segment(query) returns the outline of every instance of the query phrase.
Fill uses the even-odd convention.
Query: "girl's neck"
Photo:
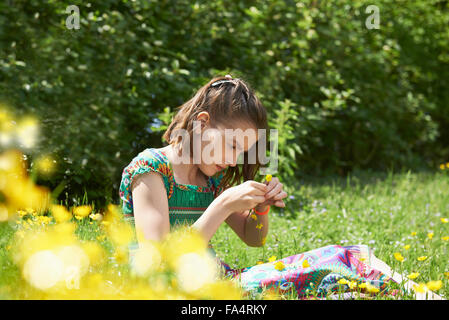
[[[179,163],[175,164],[175,159],[181,157],[177,153],[178,151],[171,144],[167,146],[159,149],[166,154],[168,160],[172,168],[175,181],[180,184],[186,184],[200,186],[207,186],[207,177],[199,168],[197,164],[191,163]]]

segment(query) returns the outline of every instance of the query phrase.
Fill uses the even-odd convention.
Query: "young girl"
[[[209,243],[210,250],[214,253],[209,241],[222,223],[226,222],[245,244],[256,247],[263,245],[268,232],[270,206],[285,207],[283,200],[287,195],[277,176],[264,183],[254,181],[255,174],[261,165],[257,156],[255,163],[248,160],[248,152],[256,146],[259,136],[250,134],[244,141],[226,138],[224,129],[247,130],[268,129],[266,110],[247,83],[228,75],[213,79],[199,90],[192,98],[181,106],[163,137],[169,144],[159,149],[148,148],[138,154],[124,170],[119,192],[125,217],[131,219],[147,240],[162,240],[172,227],[183,224],[187,224],[198,230]],[[262,287],[275,289],[281,292],[295,289],[300,297],[306,297],[312,290],[325,295],[343,286],[347,289],[354,289],[354,284],[366,283],[364,290],[375,292],[385,290],[389,281],[402,281],[401,277],[392,278],[390,269],[373,255],[369,248],[363,245],[355,246],[332,245],[284,258],[280,260],[241,269],[233,269],[218,259],[224,268],[227,277],[240,281],[243,289],[260,291]],[[188,154],[201,154],[212,145],[215,161],[196,161],[191,157],[184,162],[179,162],[186,149]],[[184,139],[174,133],[182,128],[187,134],[189,139]],[[193,143],[194,136],[204,134],[208,137],[197,143]],[[238,156],[243,156],[243,163],[237,163]]]

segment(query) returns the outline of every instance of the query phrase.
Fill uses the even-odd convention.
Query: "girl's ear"
[[[201,129],[202,129],[208,125],[210,117],[209,116],[208,112],[204,111],[202,112],[200,112],[197,116],[197,121],[201,121]]]

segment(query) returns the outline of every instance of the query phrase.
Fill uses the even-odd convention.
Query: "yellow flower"
[[[265,245],[266,241],[266,237],[263,237],[261,243],[263,245]]]
[[[275,269],[281,271],[284,269],[285,269],[285,264],[281,261],[279,261],[275,263]]]
[[[409,274],[407,277],[412,280],[417,278],[420,274],[416,272]]]
[[[55,204],[51,205],[50,210],[54,218],[57,223],[61,223],[69,220],[72,216],[72,214],[62,205],[53,205]]]
[[[253,213],[253,215],[252,213],[250,217],[254,220],[257,220],[257,215]]]
[[[414,291],[418,293],[424,293],[428,290],[425,284],[424,283],[420,283],[418,286],[416,285],[413,286]]]
[[[349,283],[349,281],[343,278],[339,280],[338,283],[344,285],[348,285]]]
[[[449,241],[449,236],[445,236],[441,237],[441,240],[445,241]]]
[[[441,280],[436,280],[438,281],[429,281],[427,284],[427,288],[432,291],[437,291],[442,288],[442,284],[443,285]]]
[[[43,156],[42,156],[36,160],[36,167],[38,171],[44,174],[50,174],[54,171],[56,160],[55,160],[49,155],[45,155]]]
[[[444,274],[449,280],[449,272],[444,272]]]
[[[427,234],[428,238],[431,240],[433,238],[434,234],[435,233],[431,232]]]
[[[23,217],[28,214],[26,211],[22,210],[18,210],[18,213],[20,217]]]
[[[267,260],[270,262],[274,262],[276,260],[276,256],[272,256]]]
[[[394,258],[399,261],[402,262],[404,261],[404,258],[401,253],[397,252],[394,253]]]
[[[266,181],[269,182],[272,180],[272,175],[271,174],[267,174],[265,178]]]
[[[364,282],[366,283],[362,283],[357,286],[361,289],[363,289],[367,288],[368,284],[369,283]]]
[[[263,225],[264,224],[260,223],[255,227],[260,230],[263,226]]]
[[[449,170],[449,162],[446,163],[446,168],[448,168]]]
[[[87,205],[81,205],[83,206],[78,206],[74,208],[73,207],[73,211],[74,215],[82,217],[86,217],[90,214],[92,210],[91,206]]]
[[[89,216],[92,220],[101,221],[103,217],[103,215],[99,213],[95,214],[90,214]]]
[[[416,259],[419,261],[423,261],[427,259],[427,256],[421,256]]]
[[[449,219],[447,218],[440,218],[441,222],[444,223],[448,223],[449,221]]]
[[[264,264],[264,262],[262,261],[257,261],[257,265]]]
[[[367,286],[366,288],[369,293],[378,293],[380,291],[379,288],[376,287],[368,283],[367,282]]]
[[[416,236],[417,232],[411,232],[411,236]]]
[[[311,267],[310,266],[310,265],[307,260],[304,260],[302,263],[302,267],[305,268]]]
[[[410,245],[406,245],[402,247],[406,250],[409,250],[410,249]]]
[[[442,170],[446,169],[445,168],[445,164],[440,164],[439,168]]]
[[[120,264],[124,264],[128,262],[128,253],[125,248],[117,247],[114,253],[113,257],[114,257],[116,262]]]
[[[357,284],[357,282],[355,281],[350,281],[349,284],[348,283],[350,289],[352,289],[356,288]]]

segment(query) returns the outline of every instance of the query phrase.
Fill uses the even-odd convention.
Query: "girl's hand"
[[[267,192],[265,195],[265,201],[259,204],[255,207],[256,210],[260,212],[265,211],[267,206],[270,205],[274,205],[280,207],[285,207],[285,204],[282,199],[288,196],[286,192],[282,190],[283,185],[279,180],[277,177],[272,177],[271,181],[269,181],[267,187],[268,187]]]
[[[251,209],[258,205],[266,200],[265,195],[268,190],[268,186],[262,183],[257,182],[252,180],[248,180],[241,184],[227,189],[219,196],[223,198],[223,205],[231,212],[240,212]]]

